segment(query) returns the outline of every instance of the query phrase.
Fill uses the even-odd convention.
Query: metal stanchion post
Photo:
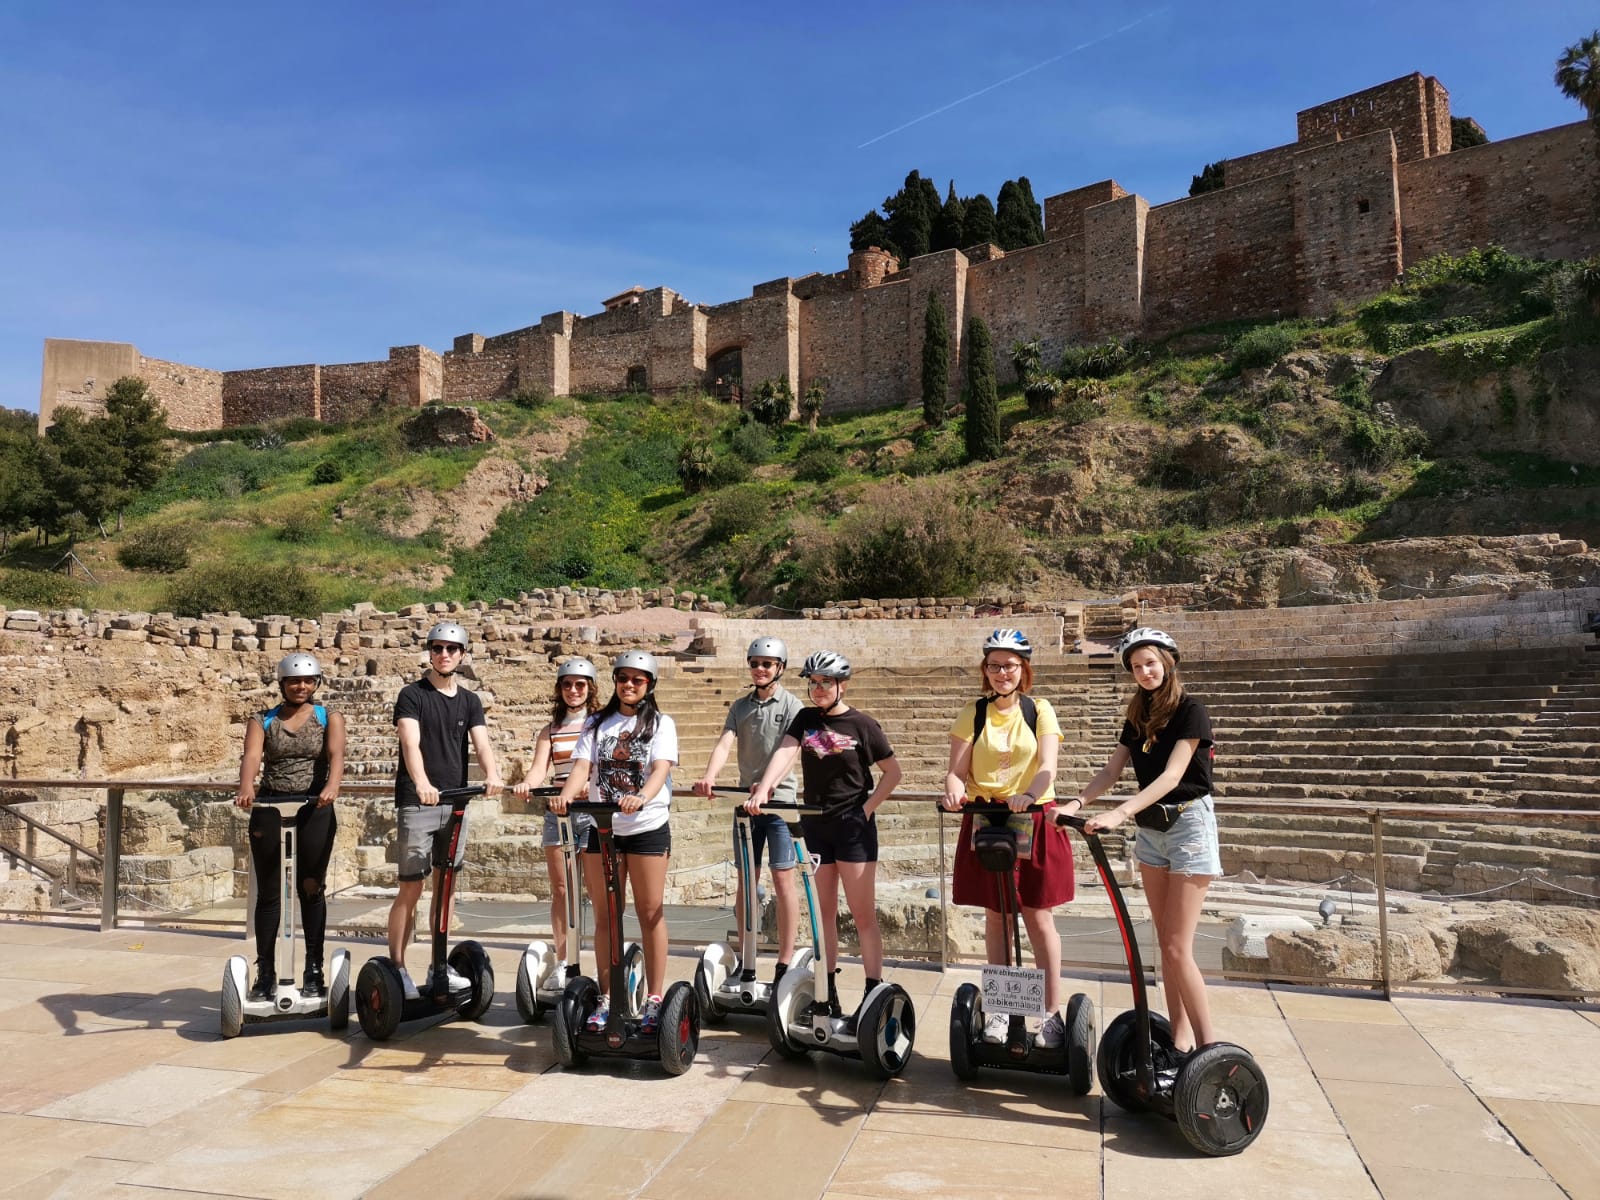
[[[1380,985],[1385,998],[1391,998],[1391,978],[1390,951],[1387,926],[1386,882],[1382,815],[1380,811],[1373,811],[1372,816],[1374,856],[1374,876],[1378,908],[1380,968]]]
[[[101,932],[107,932],[116,929],[118,912],[117,891],[120,868],[120,845],[123,814],[124,790],[120,788],[109,788],[107,795],[107,805],[101,891]]]

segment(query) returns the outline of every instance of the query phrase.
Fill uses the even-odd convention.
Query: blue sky
[[[633,284],[669,286],[696,303],[736,300],[761,280],[844,268],[848,225],[896,189],[913,167],[966,195],[1027,174],[1038,198],[1110,177],[1156,204],[1181,196],[1204,163],[1293,141],[1295,111],[1416,70],[1439,77],[1457,114],[1474,116],[1495,140],[1581,118],[1550,81],[1557,54],[1597,25],[1593,3],[1401,0],[1326,2],[983,3],[623,4],[337,2],[100,4],[17,0],[0,8],[0,164],[0,405],[37,410],[42,341],[51,336],[135,342],[145,354],[218,369],[386,358],[388,346],[418,342],[446,351],[457,333],[504,333],[558,309],[594,314],[603,299]]]

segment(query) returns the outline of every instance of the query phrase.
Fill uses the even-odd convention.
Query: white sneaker
[[[404,1000],[416,1000],[420,998],[420,993],[415,983],[406,968],[402,967],[398,969],[403,991]]]
[[[446,981],[448,990],[453,993],[470,990],[473,986],[470,980],[458,973],[454,968],[446,965]]]
[[[1064,1021],[1058,1012],[1052,1012],[1044,1021],[1038,1033],[1038,1044],[1046,1048],[1054,1049],[1063,1046],[1066,1031]]]
[[[985,1042],[992,1044],[1004,1044],[1007,1038],[1009,1027],[1009,1017],[1003,1014],[990,1014],[985,1020],[982,1037]]]

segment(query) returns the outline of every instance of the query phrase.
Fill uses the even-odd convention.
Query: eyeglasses
[[[990,673],[995,674],[1009,674],[1021,672],[1022,667],[1022,663],[997,664],[999,663],[984,663],[984,669]]]
[[[582,688],[587,689],[589,685],[588,680],[583,678],[576,678],[574,679],[562,679],[559,686],[563,689],[574,688]]]
[[[464,647],[455,644],[439,643],[431,644],[427,647],[429,655],[448,654],[460,654],[464,652]]]
[[[808,679],[808,688],[812,690],[822,690],[837,685],[839,681],[831,677],[819,676],[815,676]]]

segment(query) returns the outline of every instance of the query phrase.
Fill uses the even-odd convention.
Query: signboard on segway
[[[1045,1004],[1045,972],[1041,969],[987,965],[982,968],[981,985],[984,1011],[988,1013],[1025,1016],[1044,1016],[1048,1013]]]

